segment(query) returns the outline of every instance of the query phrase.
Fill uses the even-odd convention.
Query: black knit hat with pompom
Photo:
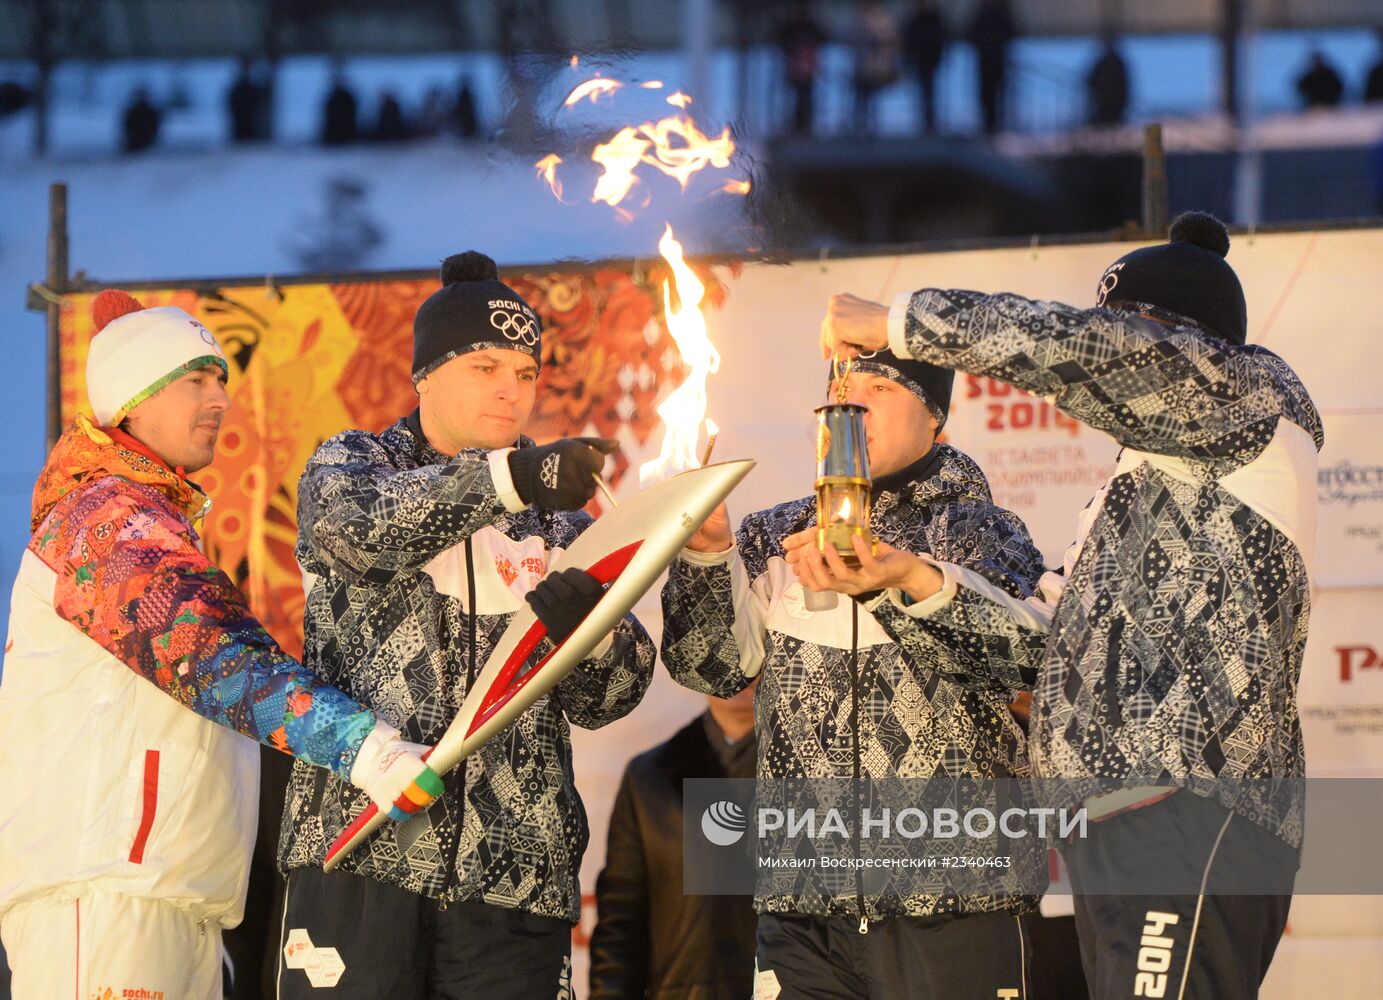
[[[1128,311],[1142,311],[1149,306],[1182,316],[1225,341],[1244,345],[1247,335],[1246,299],[1237,276],[1225,259],[1231,243],[1224,224],[1208,213],[1188,212],[1178,217],[1170,227],[1168,243],[1135,250],[1116,261],[1104,271],[1097,293],[1097,306]]]
[[[474,250],[447,257],[442,264],[440,275],[443,286],[420,306],[415,316],[412,379],[415,385],[437,367],[460,354],[489,349],[506,349],[526,353],[541,365],[541,323],[536,313],[517,292],[499,280],[498,269],[493,259]]]

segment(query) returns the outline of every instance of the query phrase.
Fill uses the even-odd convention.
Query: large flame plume
[[[667,328],[678,348],[682,361],[689,369],[685,379],[657,408],[666,431],[658,457],[640,466],[640,487],[701,464],[697,449],[703,423],[709,436],[719,429],[706,418],[707,402],[706,379],[720,367],[720,355],[708,336],[705,318],[700,308],[706,288],[685,261],[681,244],[675,239],[672,228],[667,225],[658,250],[671,267],[672,277],[664,287],[664,315]]]
[[[719,428],[707,415],[707,378],[719,369],[720,356],[710,338],[701,308],[706,287],[683,257],[683,248],[667,224],[657,249],[668,264],[671,276],[663,290],[665,323],[687,369],[686,378],[657,407],[665,432],[658,457],[640,466],[640,487],[706,463]],[[711,137],[701,130],[688,112],[692,99],[678,89],[665,100],[679,111],[656,120],[621,127],[606,141],[595,145],[590,159],[601,168],[590,201],[607,205],[626,220],[632,217],[625,205],[639,181],[639,167],[647,166],[677,181],[682,191],[702,169],[728,169],[736,149],[728,128]],[[567,109],[588,98],[592,104],[622,88],[623,83],[598,75],[571,89],[562,105]],[[556,168],[564,162],[555,152],[537,161],[535,171],[559,200],[563,190]],[[714,192],[745,196],[751,188],[748,180],[729,180]],[[648,90],[662,89],[663,81],[651,80],[637,85]],[[697,454],[703,428],[708,439],[705,453]],[[652,195],[645,195],[645,207]]]

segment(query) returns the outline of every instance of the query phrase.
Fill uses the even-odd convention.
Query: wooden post
[[[69,252],[67,198],[67,184],[59,182],[50,185],[50,221],[48,237],[46,286],[51,293],[61,296],[66,293],[69,277]],[[62,433],[60,366],[60,303],[49,301],[46,308],[48,345],[47,368],[47,444],[49,451]]]
[[[1165,153],[1162,138],[1162,127],[1158,122],[1145,126],[1144,137],[1142,184],[1142,226],[1145,236],[1151,239],[1165,239],[1168,222],[1168,188]]]

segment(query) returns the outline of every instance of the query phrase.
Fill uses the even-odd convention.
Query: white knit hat
[[[107,426],[117,425],[135,406],[187,372],[215,363],[227,371],[223,352],[213,333],[183,309],[171,306],[144,309],[133,297],[115,290],[104,290],[93,299],[92,312],[98,330],[90,345],[87,363],[87,393],[98,423]]]

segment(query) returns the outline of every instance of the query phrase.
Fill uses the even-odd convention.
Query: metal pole
[[[1246,12],[1245,0],[1222,0],[1221,7],[1222,17],[1220,29],[1220,41],[1222,57],[1222,98],[1224,110],[1235,124],[1239,124],[1242,112],[1241,71],[1241,43]]]
[[[1145,125],[1144,136],[1142,189],[1142,226],[1145,236],[1155,239],[1165,238],[1168,221],[1168,186],[1161,123]]]
[[[46,286],[49,290],[59,296],[65,293],[69,279],[68,239],[67,184],[61,182],[50,185],[50,223],[48,237]],[[47,371],[47,446],[50,451],[62,431],[60,364],[60,304],[50,301],[46,309],[48,344]]]
[[[687,89],[703,113],[709,114],[712,102],[710,79],[713,38],[714,10],[712,0],[686,0],[682,5],[682,39],[686,70]]]
[[[1254,68],[1258,57],[1257,28],[1256,17],[1250,5],[1246,5],[1236,26],[1241,33],[1238,43],[1240,58],[1236,67],[1237,76],[1236,89],[1239,101],[1235,123],[1235,163],[1232,214],[1234,223],[1252,228],[1261,221],[1263,212],[1263,172],[1262,155],[1258,140],[1257,121],[1259,114],[1257,89],[1254,82]]]
[[[51,83],[54,55],[53,37],[55,33],[56,21],[52,0],[39,0],[34,17],[34,57],[37,73],[34,95],[34,126],[33,139],[35,156],[42,157],[47,154],[49,142]]]

